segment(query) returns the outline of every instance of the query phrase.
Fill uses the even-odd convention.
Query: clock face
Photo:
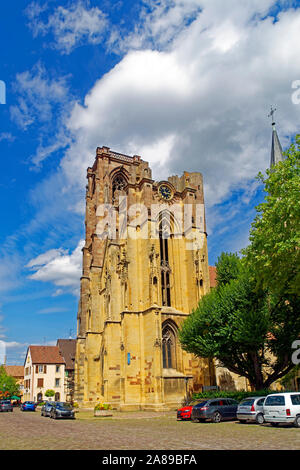
[[[162,198],[166,200],[170,200],[172,197],[172,192],[171,190],[168,186],[163,184],[159,188],[159,192]]]

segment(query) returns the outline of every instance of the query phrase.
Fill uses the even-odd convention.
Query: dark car
[[[21,411],[35,411],[36,407],[36,403],[32,401],[26,401],[20,405],[22,406],[20,407]]]
[[[50,417],[50,415],[51,411],[55,404],[55,402],[51,402],[49,401],[44,404],[41,409],[41,416],[48,417],[46,416]]]
[[[11,412],[13,411],[13,407],[10,400],[1,400],[0,403],[0,411],[3,412],[5,411],[8,412],[10,411]]]
[[[236,415],[238,406],[238,402],[235,400],[227,398],[216,398],[204,401],[194,406],[193,407],[191,416],[191,420],[195,422],[210,420],[214,422],[214,423],[218,423],[224,420],[230,420],[238,418]]]
[[[69,403],[61,402],[55,402],[50,412],[50,417],[54,419],[62,418],[71,419],[75,419],[75,415],[74,411],[72,407]]]

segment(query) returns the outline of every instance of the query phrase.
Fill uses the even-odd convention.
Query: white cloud
[[[63,307],[59,307],[59,306],[57,307],[51,307],[39,310],[37,313],[38,314],[46,314],[61,313],[69,311],[70,310]]]
[[[84,44],[99,44],[103,38],[103,34],[106,29],[108,23],[105,14],[97,7],[93,7],[89,8],[84,5],[83,1],[71,2],[68,7],[57,6],[52,14],[48,15],[47,22],[42,20],[41,16],[48,7],[39,8],[34,1],[27,7],[26,12],[30,20],[29,26],[32,30],[35,37],[39,35],[45,35],[52,31],[54,39],[52,46],[60,51],[64,54],[69,54],[77,47]]]
[[[3,296],[3,293],[10,291],[19,287],[20,283],[19,277],[16,275],[19,271],[21,264],[19,256],[16,253],[10,255],[8,251],[6,254],[0,254],[0,292]]]
[[[60,210],[65,214],[66,207],[77,211],[84,200],[86,168],[93,163],[96,146],[106,145],[121,153],[138,154],[151,163],[154,178],[162,179],[171,174],[187,171],[200,171],[204,174],[206,203],[210,206],[221,203],[234,189],[251,187],[254,176],[269,165],[271,130],[267,116],[271,103],[277,107],[278,130],[283,146],[288,144],[290,136],[299,130],[300,107],[291,103],[292,82],[299,77],[300,31],[300,9],[289,9],[280,13],[276,21],[266,15],[276,0],[181,0],[175,1],[148,2],[149,16],[142,12],[140,22],[134,31],[124,38],[115,34],[114,45],[121,50],[129,50],[116,66],[98,80],[86,96],[84,102],[75,104],[68,119],[64,118],[67,135],[71,134],[73,139],[63,158],[57,175],[40,185],[36,192],[36,200],[44,196],[47,216]],[[58,287],[57,296],[64,278],[52,274],[55,270],[50,262],[37,271],[36,276],[51,279]],[[52,203],[48,194],[70,195],[68,206],[56,198]],[[234,201],[229,209],[234,212]],[[217,227],[212,219],[211,226]],[[56,211],[50,205],[55,203]]]
[[[3,141],[7,141],[11,142],[15,140],[15,138],[12,134],[7,132],[2,132],[4,133],[0,133],[0,142]]]
[[[17,104],[10,106],[10,114],[12,119],[23,131],[27,131],[32,126],[37,123],[41,126],[39,139],[40,143],[34,156],[32,156],[32,162],[37,166],[50,155],[59,149],[67,146],[71,142],[62,123],[72,106],[72,101],[67,84],[68,76],[51,78],[50,73],[39,61],[32,69],[16,75],[16,80],[14,84]],[[48,140],[52,130],[56,137]],[[45,138],[47,141],[46,145],[44,142]]]
[[[26,266],[28,268],[39,268],[47,264],[57,258],[67,253],[66,250],[60,249],[51,249],[35,258],[31,260],[30,261]]]
[[[291,82],[298,74],[300,10],[289,10],[281,13],[276,24],[271,17],[261,20],[274,2],[270,0],[260,1],[222,1],[209,2],[204,0],[197,2],[181,2],[189,6],[195,5],[203,9],[192,23],[184,28],[168,47],[167,51],[142,50],[129,52],[110,72],[97,81],[86,97],[83,106],[77,102],[67,123],[68,129],[75,137],[62,162],[62,166],[69,180],[84,181],[86,167],[93,162],[95,147],[106,145],[119,152],[140,154],[152,164],[155,177],[188,170],[203,172],[206,186],[206,200],[210,205],[221,201],[235,185],[244,185],[260,170],[264,170],[269,165],[270,139],[271,131],[267,117],[270,104],[275,103],[279,110],[279,132],[283,145],[287,144],[289,135],[296,132],[300,108],[291,103]]]
[[[9,342],[5,342],[6,349],[7,348],[13,348],[20,347],[24,345],[23,343],[15,342],[16,341],[13,341]]]
[[[84,240],[81,240],[75,250],[70,254],[61,249],[51,250],[30,261],[30,262],[26,265],[36,272],[28,277],[33,280],[52,283],[61,288],[63,292],[70,291],[77,294],[79,287],[79,282],[81,274],[82,256],[82,248],[84,244]],[[38,313],[51,313],[43,311]]]
[[[68,77],[62,77],[55,79],[51,79],[48,72],[41,63],[38,63],[30,70],[17,74],[14,87],[18,96],[18,104],[10,107],[11,116],[22,129],[27,130],[35,121],[44,122],[50,122],[53,116],[53,105],[66,102],[68,94],[68,88],[66,82]]]

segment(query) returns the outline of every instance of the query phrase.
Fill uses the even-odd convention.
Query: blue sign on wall
[[[127,353],[127,361],[128,365],[130,365],[131,359],[130,353]]]
[[[0,80],[0,104],[6,104],[6,86],[4,81]]]

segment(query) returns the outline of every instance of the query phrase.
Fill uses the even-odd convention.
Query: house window
[[[43,365],[39,365],[38,370],[39,373],[43,373],[44,369]]]
[[[60,385],[60,379],[55,379],[55,387],[59,387]]]
[[[60,367],[58,364],[56,367],[56,373],[59,373],[60,371]]]
[[[39,388],[43,388],[44,384],[44,379],[42,378],[38,378],[37,381],[37,387]]]

